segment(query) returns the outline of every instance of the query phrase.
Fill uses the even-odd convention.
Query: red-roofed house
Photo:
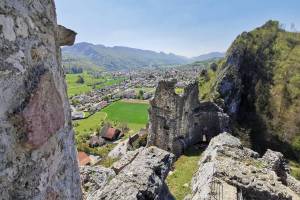
[[[82,151],[78,152],[78,158],[79,164],[80,166],[89,165],[91,162],[91,160],[89,156],[84,152],[80,152]]]
[[[111,140],[112,141],[117,139],[121,137],[122,135],[121,131],[118,129],[117,129],[110,127],[111,128],[106,128],[102,133],[102,137],[108,140]]]

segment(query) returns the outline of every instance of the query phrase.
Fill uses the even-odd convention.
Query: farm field
[[[102,76],[98,78],[94,77],[88,73],[86,72],[82,72],[84,73],[74,74],[66,74],[66,80],[68,88],[67,92],[69,97],[80,94],[89,92],[93,89],[99,89],[103,87],[112,85],[117,84],[124,80],[123,78],[112,78],[112,77],[108,75],[106,76]],[[77,79],[78,80],[78,76],[82,76],[84,80],[84,84],[76,83]]]
[[[148,112],[149,104],[145,101],[140,100],[132,101],[128,101],[124,100],[124,101],[121,100],[113,103],[107,107],[91,116],[87,119],[77,120],[73,122],[75,130],[77,134],[86,134],[95,132],[100,126],[103,121],[111,122],[117,126],[125,122],[131,130],[131,132],[135,132],[144,127],[148,121]]]
[[[97,129],[100,125],[100,123],[106,119],[107,115],[105,112],[98,112],[88,118],[87,119],[79,120],[74,121],[73,124],[77,124],[74,127],[75,131],[80,134],[81,133],[87,133],[96,131]]]
[[[131,130],[137,131],[141,128],[145,127],[145,126],[148,121],[148,112],[149,104],[144,101],[142,103],[140,102],[139,102],[118,101],[103,109],[102,112],[105,112],[107,115],[107,121],[114,122],[118,124],[121,123],[126,123]]]

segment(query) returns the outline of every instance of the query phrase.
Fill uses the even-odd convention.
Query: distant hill
[[[213,52],[205,54],[195,57],[194,57],[190,60],[197,61],[201,61],[217,58],[221,58],[225,57],[225,53],[223,52]]]
[[[95,45],[88,43],[78,43],[73,46],[69,47],[65,47],[62,49],[63,57],[63,63],[66,65],[70,64],[69,62],[76,64],[77,61],[80,66],[83,62],[96,66],[103,67],[107,70],[123,70],[135,68],[155,66],[159,65],[180,64],[188,63],[188,59],[182,56],[178,56],[174,54],[168,54],[161,52],[160,53],[152,51],[118,46],[112,47],[108,47],[101,45]]]
[[[186,64],[191,63],[195,61],[202,61],[208,59],[225,56],[224,54],[215,52],[207,54],[192,58],[188,58],[170,53],[158,52],[148,50],[144,50],[133,48],[117,46],[111,47],[107,47],[103,45],[96,45],[89,43],[78,43],[74,45],[69,47],[65,47],[62,49],[63,59],[63,64],[65,68],[78,67],[89,69],[93,68],[109,70],[109,71],[120,70],[125,70],[137,68],[158,66],[163,65]]]

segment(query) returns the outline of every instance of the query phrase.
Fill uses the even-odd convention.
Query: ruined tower
[[[159,82],[155,93],[155,97],[151,100],[150,105],[149,114],[150,120],[149,129],[148,146],[154,145],[165,150],[173,152],[177,156],[182,154],[185,148],[189,147],[191,145],[204,141],[208,142],[211,138],[224,131],[228,130],[229,122],[229,118],[223,111],[223,110],[213,103],[209,102],[200,102],[198,98],[199,94],[198,83],[194,82],[186,87],[183,94],[179,95],[175,93],[175,88],[176,80]]]
[[[34,0],[30,1],[16,0],[0,0],[0,7],[0,161],[0,199],[81,199],[80,182],[74,138],[71,124],[70,111],[64,78],[64,74],[61,64],[61,57],[60,46],[73,44],[76,33],[57,24],[54,0]]]

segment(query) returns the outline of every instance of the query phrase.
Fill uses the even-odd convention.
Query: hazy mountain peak
[[[147,67],[155,65],[162,65],[185,64],[190,63],[196,61],[200,61],[215,58],[223,57],[225,53],[214,52],[196,57],[190,59],[186,57],[177,55],[172,53],[166,53],[161,51],[157,52],[149,50],[145,50],[121,46],[117,46],[109,47],[99,44],[95,45],[87,42],[82,42],[70,47],[65,47],[62,49],[63,57],[63,62],[69,66],[74,65],[80,67],[88,67],[83,64],[82,60],[89,61],[83,63],[88,63],[94,66],[102,66],[108,70],[125,70],[133,68]],[[73,62],[70,65],[70,59]]]

